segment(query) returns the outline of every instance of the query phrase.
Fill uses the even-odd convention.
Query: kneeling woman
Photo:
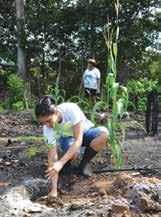
[[[79,173],[84,176],[88,177],[92,176],[92,172],[89,164],[92,158],[101,150],[106,146],[108,137],[108,130],[104,127],[94,127],[94,124],[89,120],[86,117],[82,111],[77,104],[68,102],[67,103],[63,103],[57,106],[54,105],[54,101],[51,96],[46,96],[37,103],[35,110],[35,113],[37,118],[44,126],[43,132],[46,143],[49,144],[48,149],[48,168],[46,176],[51,179],[52,184],[52,188],[49,196],[57,197],[57,186],[58,174],[65,164],[70,160],[75,159],[80,150],[81,146],[85,146],[86,148],[79,166]],[[64,152],[64,154],[59,160],[57,154],[57,145],[58,143]],[[68,130],[71,134],[71,136],[64,135],[64,126],[68,126]]]

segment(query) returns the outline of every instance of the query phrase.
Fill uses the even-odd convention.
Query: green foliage
[[[53,125],[54,133],[54,139],[56,140],[61,136],[59,135],[69,136],[73,136],[73,134],[71,130],[70,131],[71,125],[71,123],[69,122],[65,123],[61,126],[61,130],[59,127],[58,123],[54,123]]]
[[[16,137],[17,142],[18,141],[22,141],[22,140],[27,142],[32,141],[36,141],[40,142],[44,141],[44,140],[43,136],[18,136],[20,137]]]
[[[4,108],[3,104],[0,103],[0,112],[1,114],[4,110]]]
[[[23,111],[25,109],[24,104],[24,102],[22,101],[17,101],[17,102],[12,104],[12,109],[16,111]]]
[[[9,103],[9,98],[6,98],[6,100],[5,98],[3,102],[1,102],[1,107],[5,109],[9,109],[10,108]]]
[[[150,79],[149,81],[147,78],[142,78],[140,79],[135,80],[133,79],[128,81],[127,85],[129,93],[129,109],[131,109],[135,111],[135,112],[144,113],[146,110],[147,94],[151,91],[159,88],[158,83],[158,82],[154,80]]]
[[[56,105],[60,103],[64,102],[65,96],[65,91],[60,89],[59,84],[59,83],[57,80],[54,85],[48,85],[47,92],[47,94],[49,94],[53,96],[54,100]]]
[[[144,128],[143,124],[142,124],[137,121],[134,120],[130,121],[126,122],[128,121],[121,121],[117,123],[117,137],[119,138],[121,146],[125,145],[124,144],[126,133],[126,129],[129,128],[135,128],[133,127],[137,128],[136,127],[144,131],[145,135],[147,133],[145,128]]]
[[[36,155],[37,149],[35,146],[30,147],[28,150],[28,154],[27,152],[28,157],[32,157]]]
[[[0,76],[3,76],[7,74],[8,73],[4,70],[0,68]]]
[[[98,101],[93,107],[91,113],[90,118],[92,122],[96,124],[96,112],[98,112],[103,109],[106,110],[108,105],[106,105],[108,104],[102,101]]]
[[[77,1],[70,0],[66,1],[62,0],[57,0],[47,1],[41,0],[37,1],[29,0],[25,2],[25,26],[24,36],[27,33],[27,41],[25,41],[27,65],[38,68],[34,70],[28,70],[30,78],[32,84],[31,88],[34,94],[41,96],[45,92],[47,84],[55,79],[55,73],[48,70],[44,70],[45,66],[49,66],[57,71],[59,59],[58,57],[59,51],[58,47],[62,45],[61,57],[62,65],[61,74],[63,75],[61,79],[61,84],[66,91],[66,94],[69,98],[73,92],[78,90],[78,84],[80,80],[82,70],[85,68],[85,56],[96,56],[99,63],[100,72],[106,72],[105,62],[106,64],[106,49],[104,46],[104,41],[102,36],[102,32],[107,19],[107,14],[109,15],[111,24],[115,23],[114,0],[101,0],[89,1],[85,0]],[[119,80],[127,79],[138,75],[142,75],[141,64],[144,60],[146,48],[156,44],[157,35],[160,30],[160,20],[158,15],[156,15],[152,9],[156,7],[158,0],[127,0],[121,2],[121,12],[119,16],[119,23],[121,35],[119,39],[120,53],[114,41],[113,46],[114,55],[118,57],[117,61],[119,65],[118,72]],[[16,30],[15,7],[13,7],[13,0],[4,2],[0,0],[1,10],[0,22],[1,24],[0,38],[1,50],[1,57],[16,62],[17,55],[16,42]],[[105,79],[105,73],[102,73],[104,79]]]
[[[68,130],[72,127],[70,122],[66,122],[68,123],[64,123],[61,129],[61,132],[63,136],[68,136],[69,137],[73,136],[73,134],[71,130]]]
[[[148,63],[148,67],[149,67],[148,71],[150,72],[150,75],[152,79],[158,81],[158,82],[161,86],[161,56],[160,52],[152,54],[151,53],[151,58],[149,59],[150,63]]]
[[[84,92],[83,94],[81,94],[77,96],[73,96],[67,100],[70,102],[77,103],[84,111],[88,111],[90,106],[89,100],[84,96]]]
[[[35,107],[35,100],[31,98],[28,103],[29,103],[29,107],[30,109],[34,109]]]
[[[53,148],[53,145],[48,145],[50,144],[46,145],[42,145],[39,147],[33,146],[29,148],[27,152],[27,156],[30,158],[34,157],[38,152],[46,152],[48,148]]]
[[[54,88],[55,84],[56,76],[56,71],[51,67],[43,61],[42,63],[36,59],[34,67],[30,68],[29,72],[31,77],[34,79],[30,81],[30,83],[33,90],[34,88],[34,91],[35,95],[39,96],[44,95],[49,91],[51,92],[52,91],[51,88]]]
[[[7,84],[8,84],[9,100],[9,105],[10,107],[14,106],[14,108],[16,108],[17,110],[17,108],[21,110],[23,108],[24,108],[22,104],[24,103],[22,103],[24,100],[24,87],[23,82],[18,75],[14,74],[11,74],[8,78]]]

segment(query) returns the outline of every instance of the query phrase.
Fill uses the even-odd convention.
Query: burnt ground
[[[161,216],[161,170],[157,169],[153,170],[140,172],[134,171],[128,172],[95,174],[91,179],[86,179],[80,176],[70,169],[65,167],[59,179],[59,197],[54,202],[43,197],[48,193],[51,184],[45,179],[44,172],[46,167],[45,164],[47,157],[45,153],[42,149],[44,147],[41,135],[42,131],[42,127],[37,125],[32,119],[31,112],[22,112],[20,113],[10,113],[0,114],[0,217],[16,216],[20,217],[35,216],[74,216],[117,216],[127,217],[148,216]],[[147,137],[141,128],[134,127],[130,127],[127,132],[126,141],[123,150],[123,163],[122,168],[138,167],[142,167],[146,166],[152,168],[161,166],[161,131],[157,137]],[[113,168],[112,163],[109,165],[109,158],[106,151],[96,157],[92,164],[94,170],[99,171],[104,168]],[[28,149],[33,146],[37,146],[37,152],[35,156],[31,157],[28,156]],[[141,116],[134,116],[141,122],[144,118]],[[77,166],[80,161],[75,161],[72,165]]]

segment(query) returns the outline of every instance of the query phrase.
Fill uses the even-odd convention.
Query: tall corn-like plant
[[[104,31],[104,36],[106,44],[108,51],[108,73],[106,79],[107,101],[108,108],[111,115],[109,118],[108,123],[108,127],[110,135],[109,141],[109,145],[113,155],[115,164],[117,168],[120,168],[122,161],[122,154],[121,147],[123,142],[124,144],[124,139],[121,140],[117,135],[116,133],[116,129],[121,125],[120,123],[121,119],[126,112],[128,104],[128,95],[127,88],[119,84],[116,79],[117,77],[117,67],[118,47],[119,27],[118,23],[119,9],[120,7],[119,0],[117,0],[115,4],[116,16],[116,27],[112,28],[111,26],[110,28],[110,22],[108,18],[108,23]],[[122,138],[124,138],[124,131],[122,128]]]

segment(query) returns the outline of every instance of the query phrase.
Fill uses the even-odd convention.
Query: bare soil
[[[115,216],[128,217],[161,216],[161,170],[155,169],[147,173],[146,171],[141,173],[136,171],[128,172],[94,174],[93,178],[87,179],[76,174],[73,169],[69,174],[69,168],[65,168],[59,179],[59,197],[55,200],[51,200],[44,197],[48,192],[50,188],[50,182],[45,179],[44,172],[46,167],[45,163],[47,159],[46,153],[41,150],[43,143],[41,139],[42,127],[37,125],[31,118],[31,112],[24,112],[20,113],[10,113],[0,114],[0,217],[17,216],[17,217],[38,216],[42,217],[47,216],[108,216],[106,217]],[[123,152],[123,163],[122,168],[139,167],[137,166],[161,167],[161,133],[156,137],[147,137],[142,129],[134,127],[128,129],[127,136]],[[113,168],[109,163],[107,156],[107,151],[96,157],[92,164],[93,170],[100,170],[106,167]],[[40,148],[37,153],[33,158],[28,157],[27,152],[30,146],[36,146]],[[72,164],[77,166],[80,160],[78,160]],[[139,115],[138,119],[142,121],[143,117]]]

